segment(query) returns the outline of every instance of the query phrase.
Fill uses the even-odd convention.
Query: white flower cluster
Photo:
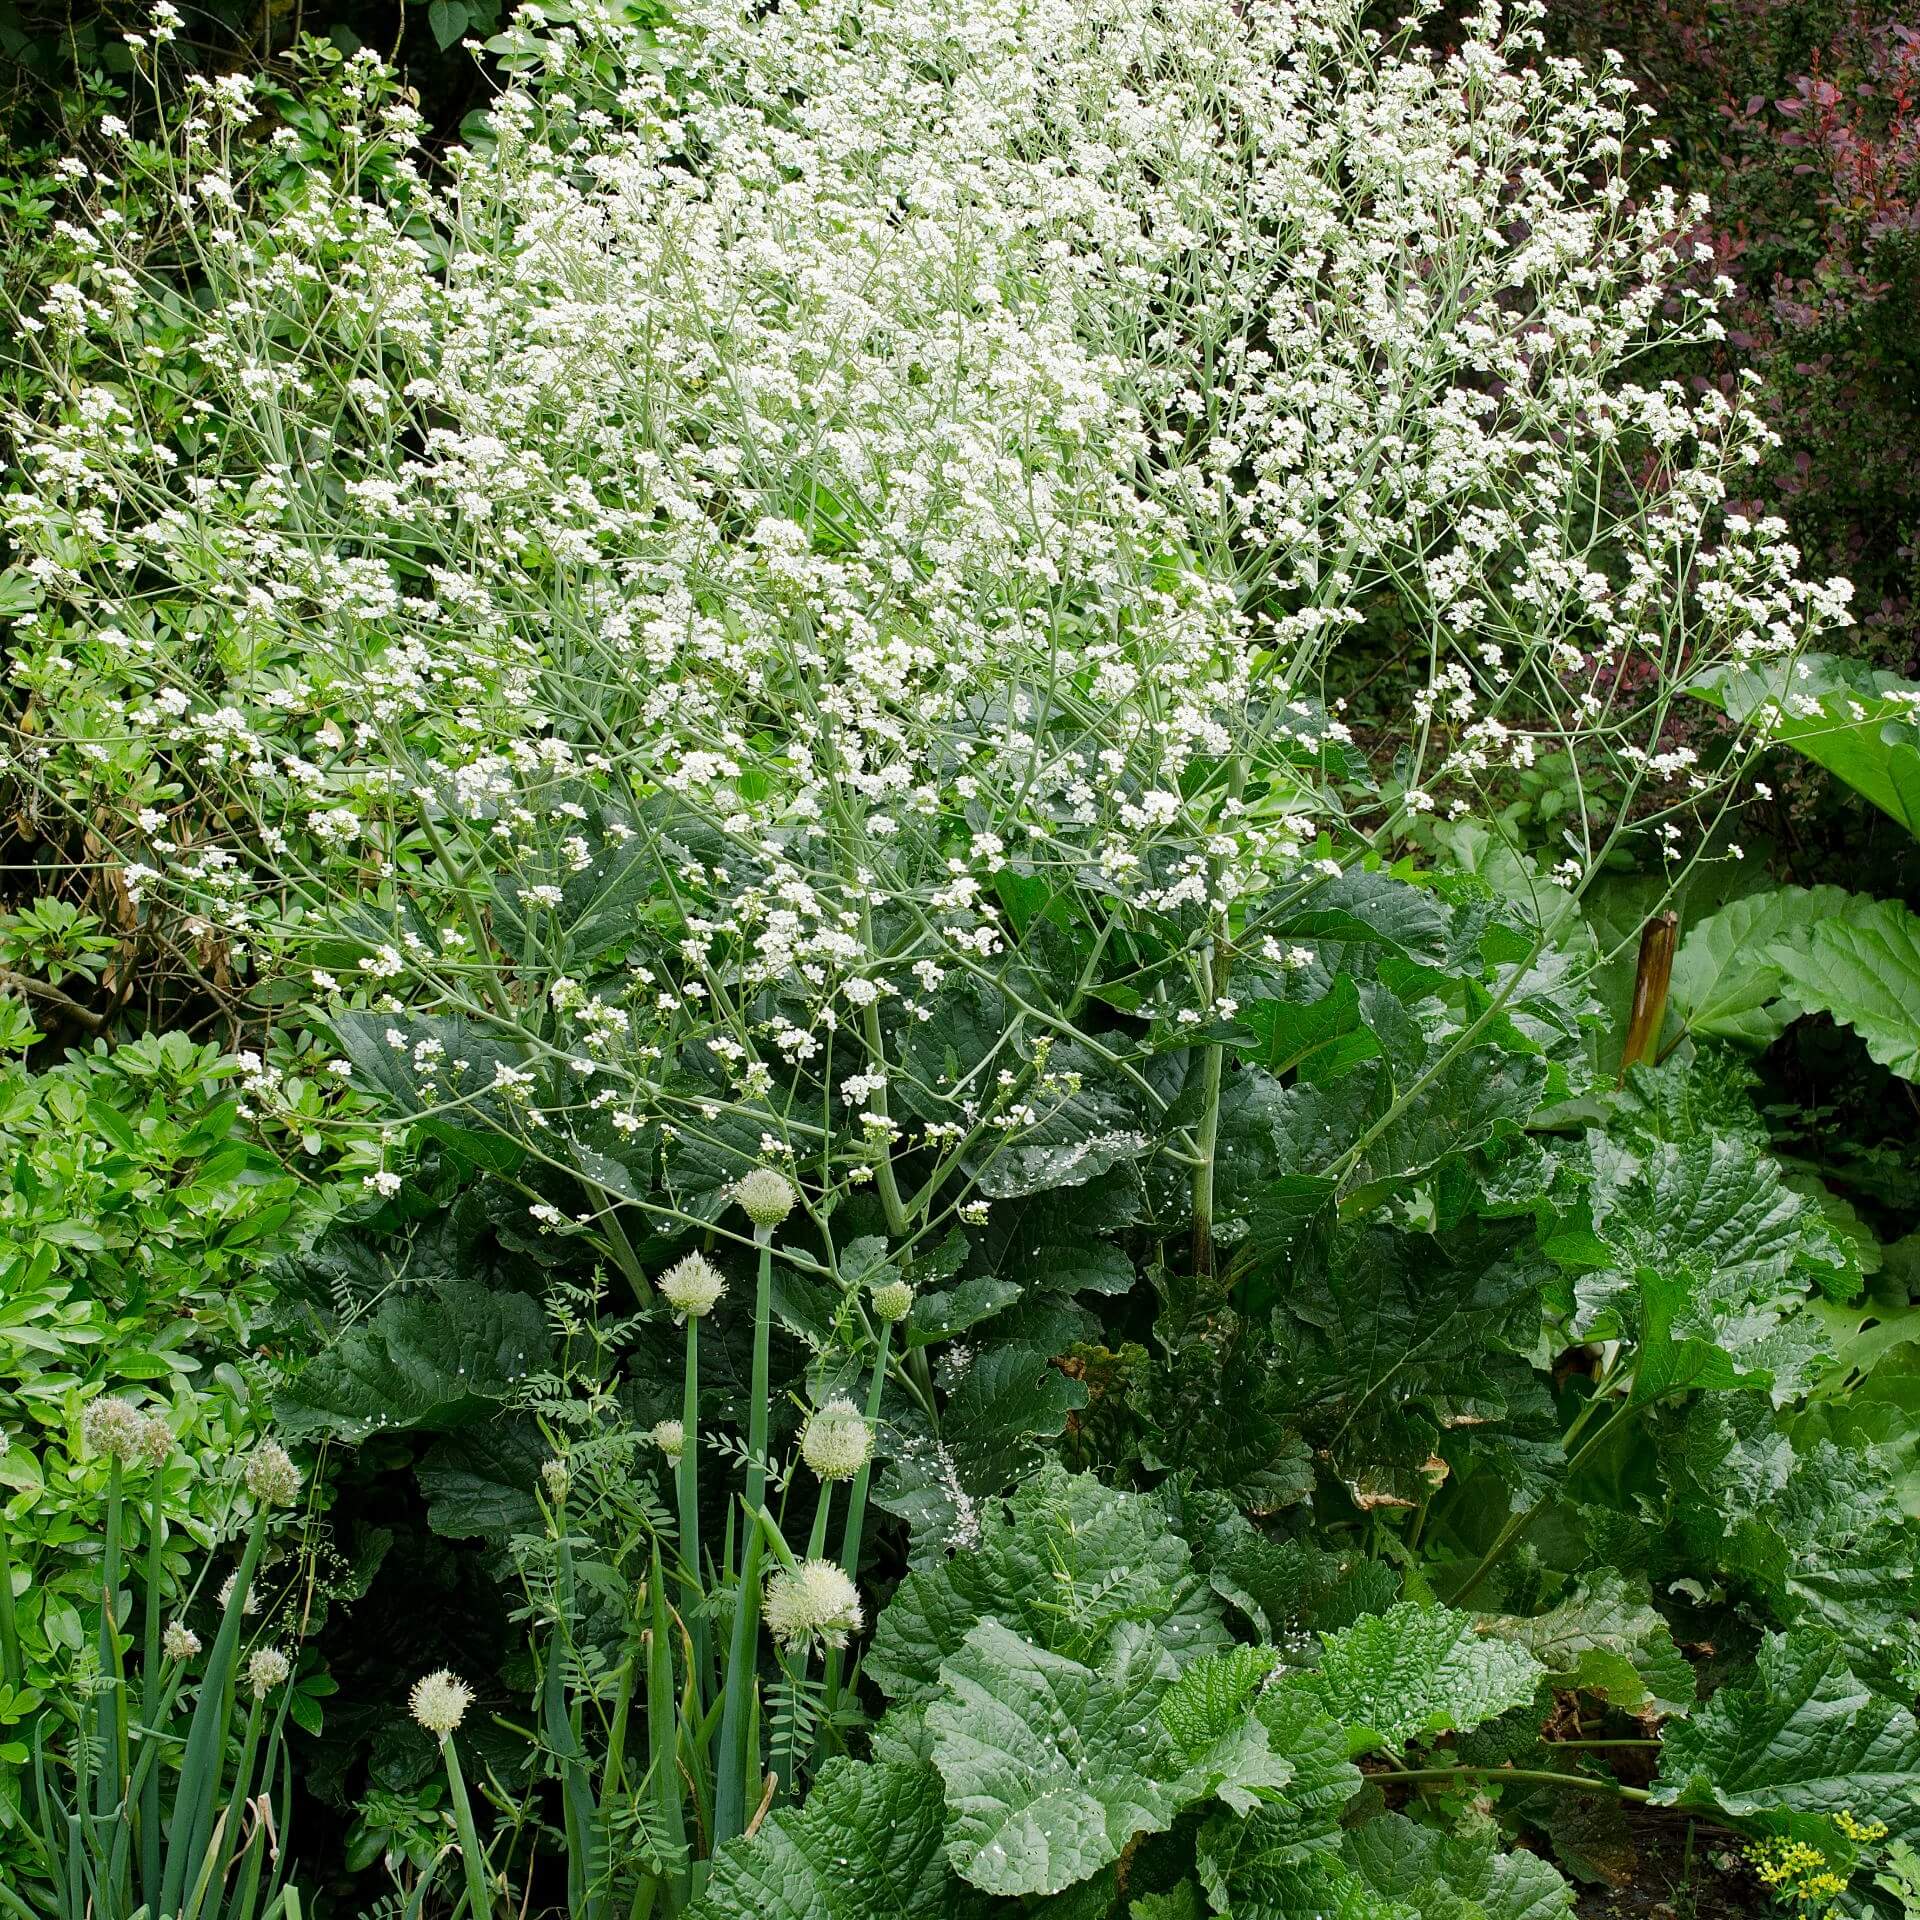
[[[838,1565],[820,1558],[802,1562],[795,1571],[777,1571],[768,1582],[762,1612],[767,1629],[778,1645],[789,1650],[812,1647],[843,1648],[851,1634],[859,1632],[865,1619],[855,1583]]]
[[[324,170],[261,202],[226,150],[251,111],[241,75],[204,90],[177,184],[211,297],[143,301],[151,248],[126,222],[98,218],[36,323],[73,376],[26,431],[5,521],[43,610],[17,623],[10,676],[43,718],[21,767],[93,820],[107,763],[223,797],[202,822],[126,821],[126,884],[265,964],[295,960],[278,881],[319,876],[393,925],[336,993],[387,1012],[449,1004],[484,1022],[492,969],[469,875],[553,1014],[482,1068],[396,1034],[424,1107],[474,1099],[531,1133],[573,1108],[666,1146],[817,1071],[863,1181],[909,1145],[956,1157],[985,1130],[1027,1137],[1081,1096],[994,1000],[1028,902],[1074,892],[1106,928],[1176,955],[1143,990],[1142,1015],[1175,1034],[1223,1016],[1199,929],[1341,864],[1330,853],[1561,754],[1585,796],[1568,885],[1597,865],[1618,816],[1674,826],[1722,780],[1665,736],[1678,684],[1711,665],[1784,662],[1845,614],[1845,583],[1807,583],[1779,524],[1730,510],[1767,434],[1745,399],[1639,377],[1650,351],[1717,334],[1686,233],[1698,209],[1630,185],[1628,82],[1545,56],[1531,6],[1484,6],[1449,53],[1362,32],[1363,0],[831,0],[767,9],[691,1],[643,38],[589,8],[564,28],[523,16],[487,135],[432,190],[407,158],[416,124],[372,62],[354,65],[355,110],[392,157],[385,187],[344,192]],[[1392,817],[1349,820],[1331,772],[1357,745],[1325,689],[1331,655],[1383,599],[1417,641]],[[585,979],[563,927],[649,870],[665,876],[609,975]],[[968,990],[997,1025],[983,1064],[901,1060],[943,996]],[[198,396],[184,419],[133,403],[150,352],[194,359]],[[781,1215],[770,1167],[736,1189],[758,1232]],[[1105,1166],[1151,1146],[1120,1124],[1080,1149]],[[679,1312],[710,1310],[714,1285],[661,1281]],[[193,597],[193,623],[151,617],[165,583]]]

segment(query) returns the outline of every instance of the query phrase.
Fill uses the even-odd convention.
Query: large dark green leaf
[[[1393,1233],[1382,1228],[1342,1232],[1312,1258],[1299,1262],[1275,1290],[1274,1334],[1299,1423],[1357,1500],[1367,1505],[1415,1503],[1427,1486],[1423,1475],[1449,1429],[1497,1422],[1532,1393],[1532,1370],[1519,1356],[1535,1347],[1541,1326],[1543,1272],[1516,1233],[1504,1229],[1447,1236]]]
[[[550,1356],[548,1331],[539,1303],[524,1294],[496,1292],[474,1282],[450,1281],[385,1300],[369,1318],[352,1325],[295,1376],[276,1398],[277,1418],[291,1434],[329,1433],[357,1442],[378,1431],[451,1428],[509,1398],[526,1375],[546,1367]]]
[[[1496,1617],[1483,1620],[1482,1629],[1525,1648],[1537,1658],[1560,1689],[1588,1689],[1616,1706],[1637,1712],[1662,1715],[1688,1712],[1697,1692],[1692,1669],[1677,1648],[1665,1621],[1651,1606],[1642,1587],[1637,1589],[1610,1569],[1593,1576],[1572,1597],[1547,1613],[1526,1617]]]
[[[947,1869],[944,1840],[945,1809],[938,1777],[928,1768],[893,1764],[862,1764],[840,1759],[824,1769],[802,1807],[774,1812],[753,1836],[722,1849],[715,1859],[707,1892],[693,1910],[700,1920],[972,1920],[987,1903],[953,1880]]]
[[[1818,653],[1797,655],[1791,670],[1726,667],[1700,676],[1687,690],[1725,710],[1735,721],[1765,727],[1772,738],[1790,746],[1839,778],[1913,834],[1920,837],[1920,724],[1915,724],[1919,689],[1862,661]]]
[[[1036,1646],[1083,1663],[1097,1663],[1113,1634],[1127,1622],[1149,1626],[1165,1648],[1179,1660],[1228,1644],[1219,1609],[1159,1498],[1106,1488],[1090,1475],[1072,1476],[1048,1466],[1009,1502],[987,1501],[975,1518],[976,1542],[939,1565],[909,1575],[882,1616],[867,1658],[866,1673],[885,1692],[899,1701],[924,1698],[938,1686],[940,1667],[981,1618],[998,1618]]]
[[[1669,1727],[1653,1792],[1656,1803],[1716,1809],[1733,1816],[1761,1816],[1779,1810],[1885,1821],[1896,1839],[1920,1832],[1920,1805],[1912,1791],[1920,1775],[1920,1730],[1908,1709],[1873,1693],[1850,1672],[1841,1643],[1824,1631],[1801,1629],[1764,1639],[1752,1684],[1726,1686],[1690,1719]]]
[[[1486,1630],[1474,1616],[1446,1608],[1407,1602],[1324,1638],[1320,1668],[1286,1683],[1320,1713],[1346,1728],[1350,1753],[1403,1749],[1408,1743],[1451,1730],[1465,1730],[1530,1700],[1547,1670],[1527,1648]]]

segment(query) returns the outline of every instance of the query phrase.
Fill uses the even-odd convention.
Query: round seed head
[[[897,1278],[874,1288],[871,1295],[871,1304],[876,1315],[883,1323],[896,1324],[908,1318],[914,1299],[914,1291],[906,1281]]]
[[[686,1437],[683,1423],[676,1419],[664,1419],[651,1428],[648,1436],[670,1462],[678,1462],[684,1451]]]
[[[666,1270],[656,1282],[660,1293],[680,1315],[698,1318],[706,1316],[726,1291],[726,1280],[714,1265],[699,1254],[691,1254]]]
[[[786,1218],[796,1203],[796,1193],[788,1180],[774,1169],[764,1167],[753,1170],[738,1181],[733,1196],[757,1229],[770,1230]]]
[[[90,1451],[127,1464],[141,1458],[146,1439],[147,1418],[130,1401],[115,1397],[101,1397],[89,1403],[82,1416],[82,1436]]]
[[[168,1622],[162,1634],[162,1645],[165,1656],[170,1660],[184,1661],[197,1655],[203,1649],[199,1636],[183,1623],[177,1620]]]
[[[802,1646],[844,1647],[849,1635],[859,1631],[865,1619],[855,1583],[838,1565],[822,1559],[803,1562],[796,1572],[778,1571],[770,1580],[765,1597],[763,1618],[777,1643],[788,1650]]]
[[[298,1498],[302,1476],[284,1447],[269,1439],[256,1447],[247,1465],[244,1482],[250,1494],[264,1506],[289,1506]]]
[[[237,1570],[226,1578],[216,1597],[216,1603],[223,1612],[231,1601],[238,1577]],[[250,1584],[243,1597],[241,1609],[243,1617],[258,1614],[259,1602]]]
[[[473,1700],[472,1690],[449,1670],[442,1669],[422,1677],[411,1689],[410,1704],[413,1717],[423,1728],[443,1739],[454,1732],[460,1724]]]
[[[276,1648],[264,1648],[255,1651],[250,1657],[248,1665],[248,1678],[255,1700],[262,1699],[274,1688],[284,1683],[290,1677],[291,1665],[285,1653]]]
[[[157,1415],[150,1415],[144,1420],[139,1450],[140,1457],[149,1467],[156,1468],[164,1465],[171,1455],[175,1444],[173,1431],[165,1419]]]
[[[801,1455],[808,1467],[824,1481],[852,1479],[872,1458],[872,1432],[858,1407],[845,1395],[836,1395],[809,1416],[801,1438]]]

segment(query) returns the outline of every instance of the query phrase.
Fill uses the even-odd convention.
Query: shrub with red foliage
[[[1724,378],[1741,364],[1760,370],[1783,447],[1765,478],[1765,506],[1785,512],[1815,571],[1846,571],[1856,580],[1859,647],[1902,672],[1920,671],[1920,5],[1850,0],[1549,0],[1549,26],[1560,47],[1592,60],[1614,47],[1659,117],[1654,131],[1671,144],[1663,163],[1681,185],[1711,198],[1714,266],[1739,284],[1723,362],[1690,370],[1696,379]]]

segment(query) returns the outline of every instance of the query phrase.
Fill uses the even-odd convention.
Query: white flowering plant
[[[1478,8],[1445,50],[1350,0],[822,1],[767,9],[696,3],[643,30],[600,5],[524,10],[490,46],[505,80],[479,131],[429,169],[396,78],[366,53],[340,65],[324,120],[269,116],[244,75],[203,83],[156,141],[76,180],[65,271],[22,319],[45,380],[17,425],[9,780],[47,833],[87,846],[130,937],[261,1041],[245,1089],[262,1132],[362,1195],[356,1233],[421,1227],[454,1187],[516,1271],[382,1285],[282,1399],[294,1428],[351,1442],[492,1416],[555,1450],[441,1500],[439,1525],[515,1549],[533,1623],[541,1781],[502,1832],[558,1817],[570,1910],[749,1912],[783,1874],[839,1920],[1128,1888],[1134,1843],[1180,1829],[1135,1910],[1417,1911],[1487,1892],[1487,1912],[1566,1911],[1556,1876],[1394,1815],[1337,1833],[1366,1754],[1410,1796],[1528,1783],[1745,1821],[1790,1768],[1795,1716],[1844,1693],[1849,1754],[1920,1751],[1887,1702],[1916,1674],[1909,1524],[1861,1431],[1806,1433],[1830,1356],[1812,1294],[1848,1295],[1859,1263],[1762,1148],[1743,1097],[1699,1063],[1612,1049],[1594,981],[1624,941],[1583,911],[1622,860],[1653,874],[1651,912],[1726,838],[1760,734],[1680,738],[1675,703],[1734,672],[1782,689],[1847,606],[1739,496],[1768,436],[1750,398],[1649,371],[1719,328],[1680,200],[1634,181],[1627,81],[1547,57],[1532,7]],[[1539,1751],[1541,1687],[1665,1727],[1694,1701],[1651,1581],[1767,1623],[1752,1688],[1678,1731],[1651,1787]],[[415,1708],[444,1746],[472,1911],[514,1895],[470,1817],[444,1674]],[[548,1390],[583,1332],[559,1277],[612,1276],[631,1311],[579,1393]],[[1504,845],[1479,824],[1545,766],[1568,801],[1556,842]],[[1384,628],[1409,645],[1403,704],[1363,723],[1351,695]],[[911,1835],[911,1866],[821,1867],[838,1831]],[[1771,1529],[1782,1484],[1823,1557],[1817,1577]],[[421,1479],[466,1474],[493,1434],[437,1440]],[[1153,1493],[1059,1481],[1052,1452]],[[1606,1479],[1636,1434],[1659,1464]],[[876,1555],[868,1504],[901,1525]]]

